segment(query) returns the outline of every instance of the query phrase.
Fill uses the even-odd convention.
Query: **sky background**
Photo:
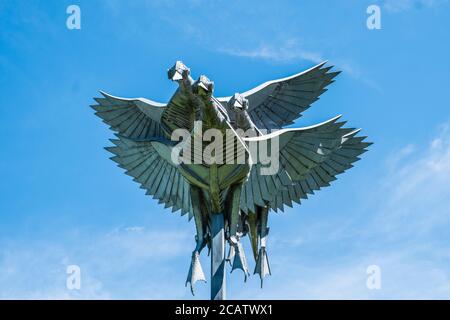
[[[341,114],[351,127],[360,127],[374,144],[356,165],[327,188],[283,213],[271,214],[268,252],[272,273],[261,290],[256,275],[243,284],[243,274],[237,270],[229,277],[228,296],[237,299],[450,299],[450,92],[448,76],[450,69],[450,1],[438,0],[364,1],[360,0],[326,1],[205,1],[112,1],[40,1],[0,0],[0,134],[2,141],[0,156],[0,299],[209,299],[209,284],[198,283],[195,297],[184,287],[194,243],[194,224],[156,203],[112,162],[104,148],[112,134],[89,107],[100,89],[121,97],[144,97],[165,103],[177,87],[167,79],[166,70],[177,60],[183,60],[190,68],[195,78],[204,73],[215,82],[215,96],[225,96],[250,89],[263,82],[297,73],[325,60],[343,72],[325,94],[294,125],[308,126]],[[81,267],[81,290],[66,289],[66,267],[74,264]],[[366,27],[367,7],[372,4],[380,5],[382,30],[370,30]],[[81,30],[68,30],[66,9],[71,3],[81,7]],[[366,268],[377,264],[381,270],[381,290],[368,290]],[[209,261],[204,251],[202,258],[203,267],[209,281]],[[254,266],[246,237],[245,242],[251,271]]]

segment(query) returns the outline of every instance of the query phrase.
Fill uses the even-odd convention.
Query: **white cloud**
[[[19,244],[15,243],[3,244],[0,259],[0,299],[107,299],[130,298],[166,298],[172,295],[181,297],[189,291],[184,289],[183,279],[168,276],[173,271],[169,265],[178,258],[186,262],[186,275],[191,250],[194,246],[193,236],[187,230],[182,232],[173,231],[147,230],[141,227],[119,227],[105,234],[99,234],[82,232],[78,233],[74,243],[67,239],[59,243],[40,242]],[[81,270],[81,290],[67,290],[66,285],[66,267],[73,264],[78,265]],[[164,277],[166,286],[159,285]],[[193,246],[185,246],[188,241]]]
[[[275,61],[276,62],[290,62],[298,60],[305,60],[317,63],[321,62],[324,60],[319,53],[306,50],[302,47],[297,39],[291,39],[279,45],[273,44],[262,44],[254,48],[229,47],[223,48],[219,48],[218,51],[235,56],[253,58]]]
[[[427,7],[427,8],[440,5],[448,1],[449,0],[385,0],[383,6],[388,12],[393,13],[403,12],[411,10],[417,8]]]
[[[294,38],[283,42],[274,41],[270,43],[265,43],[257,45],[253,48],[249,48],[245,45],[237,46],[231,45],[224,47],[224,46],[216,48],[216,51],[224,53],[233,56],[257,59],[278,63],[290,63],[304,60],[313,62],[314,63],[319,63],[326,60],[321,53],[314,51],[306,50],[298,39]],[[330,63],[334,64],[340,70],[351,76],[353,78],[360,81],[369,87],[383,94],[383,89],[379,84],[363,75],[360,69],[355,64],[339,59],[330,59]]]
[[[395,172],[383,181],[382,189],[386,195],[386,200],[380,212],[379,219],[385,229],[394,232],[414,234],[430,232],[439,227],[450,222],[450,207],[448,202],[450,198],[450,124],[442,125],[438,137],[432,139],[428,146],[418,149],[424,151],[414,154],[409,146],[399,151],[399,156],[406,151],[410,157],[409,161],[398,160]]]
[[[128,227],[124,228],[117,228],[98,240],[94,249],[115,254],[119,253],[123,259],[130,261],[137,259],[149,259],[161,261],[163,259],[169,259],[180,255],[186,251],[185,246],[186,242],[192,243],[193,248],[194,244],[193,236],[186,230],[182,232],[174,230],[173,231],[161,230],[146,230],[141,227]],[[110,248],[114,248],[112,252]]]
[[[418,250],[412,250],[408,252],[387,251],[383,252],[369,252],[356,257],[347,258],[340,262],[331,259],[327,263],[305,266],[305,262],[297,259],[288,259],[283,261],[283,266],[276,266],[277,273],[265,280],[266,290],[239,293],[237,298],[274,299],[404,299],[441,299],[450,297],[450,283],[449,272],[444,268],[435,265],[426,259],[418,259],[416,255]],[[381,288],[377,290],[371,290],[367,288],[366,283],[368,276],[366,272],[368,266],[374,264],[379,265],[381,272]],[[280,274],[281,270],[285,276]]]
[[[269,249],[273,276],[267,279],[265,291],[250,291],[251,298],[323,299],[450,299],[450,271],[448,263],[450,256],[450,237],[448,231],[450,227],[450,123],[440,127],[438,135],[423,146],[409,144],[395,152],[386,162],[388,169],[385,176],[373,182],[374,189],[366,191],[367,201],[367,209],[361,214],[363,222],[346,223],[344,218],[341,225],[333,225],[337,221],[310,223],[303,229],[282,238],[271,237]],[[373,264],[379,265],[382,273],[382,290],[369,290],[366,286],[366,267]],[[238,298],[249,298],[249,292],[241,292]],[[336,255],[332,250],[340,250]],[[314,248],[321,250],[316,254]]]
[[[2,253],[0,256],[0,299],[37,299],[41,300],[54,299],[110,299],[110,294],[103,287],[101,281],[92,276],[91,272],[87,269],[82,269],[82,275],[81,290],[68,290],[66,287],[66,281],[67,277],[66,270],[67,265],[71,264],[67,256],[67,252],[62,247],[58,245],[47,243],[33,243],[33,244],[2,246]]]
[[[391,171],[398,169],[398,166],[401,165],[401,161],[402,161],[410,155],[416,150],[415,146],[412,144],[408,144],[402,148],[391,155],[387,158],[386,163],[388,167]]]
[[[366,194],[375,203],[369,203],[363,224],[353,224],[343,219],[340,225],[334,225],[333,221],[320,221],[288,235],[275,232],[269,239],[269,257],[273,275],[265,280],[265,290],[260,290],[258,277],[252,276],[244,287],[241,274],[234,272],[230,278],[230,296],[236,298],[273,299],[407,299],[450,298],[450,273],[447,262],[450,257],[450,240],[448,234],[450,223],[450,124],[441,127],[439,134],[423,146],[409,144],[395,152],[387,163],[390,169]],[[191,298],[189,291],[184,286],[191,251],[194,245],[192,231],[187,228],[180,232],[176,230],[165,232],[158,229],[149,229],[138,226],[118,228],[105,234],[87,237],[79,233],[80,242],[75,247],[65,244],[29,244],[21,246],[4,246],[0,259],[0,276],[1,298],[49,299],[132,298],[160,299],[167,298]],[[69,264],[79,264],[83,272],[82,291],[68,291],[65,287],[65,267]],[[382,272],[382,290],[369,290],[366,286],[366,267],[373,264],[379,265]],[[208,285],[199,284],[197,298],[208,297]],[[253,259],[247,249],[249,262]]]
[[[142,232],[146,229],[144,227],[138,226],[134,226],[132,227],[127,227],[126,226],[125,231],[130,232]]]

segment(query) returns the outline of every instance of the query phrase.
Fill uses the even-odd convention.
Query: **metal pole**
[[[226,284],[225,261],[225,241],[224,218],[223,214],[216,214],[211,214],[211,231],[212,235],[211,252],[211,300],[226,300]]]

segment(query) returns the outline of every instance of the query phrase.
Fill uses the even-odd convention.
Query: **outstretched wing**
[[[115,146],[105,148],[114,155],[111,159],[116,162],[118,166],[126,170],[125,173],[133,178],[134,181],[140,184],[142,188],[146,190],[146,195],[150,195],[160,203],[164,203],[165,208],[172,207],[172,212],[180,210],[182,215],[189,213],[189,219],[194,213],[191,201],[189,184],[176,167],[170,160],[170,153],[163,149],[164,145],[158,141],[146,140],[144,141],[140,140],[130,139],[120,135],[116,135],[119,139],[111,139]]]
[[[326,160],[318,164],[314,167],[301,179],[295,182],[291,185],[279,190],[272,200],[267,204],[271,209],[284,211],[284,204],[292,208],[292,202],[300,203],[302,199],[307,199],[309,193],[311,195],[316,191],[324,187],[329,186],[332,181],[336,180],[336,176],[353,167],[353,163],[361,159],[357,157],[368,150],[366,148],[373,143],[364,142],[365,137],[355,137],[359,130],[356,130],[344,136],[343,135],[341,145],[328,155]]]
[[[249,107],[248,112],[251,118],[257,127],[261,129],[279,129],[294,122],[311,104],[319,99],[319,96],[327,90],[326,88],[340,72],[329,72],[332,67],[323,67],[326,62],[324,62],[306,71],[281,79],[266,82],[253,89],[243,93],[249,102]],[[224,106],[231,97],[217,98]]]
[[[276,174],[270,175],[260,175],[262,165],[258,163],[253,165],[247,180],[242,186],[240,198],[240,209],[247,214],[250,212],[256,212],[256,206],[264,206],[274,200],[279,190],[286,188],[292,184],[292,180],[286,172],[285,170],[279,170]]]
[[[103,119],[104,122],[110,126],[110,129],[126,137],[143,139],[161,135],[160,119],[166,105],[146,99],[142,98],[129,99],[112,96],[106,93],[102,92],[103,98],[94,98],[98,104],[90,106],[96,111],[96,115]]]
[[[305,198],[315,190],[319,190],[321,187],[328,186],[331,181],[336,180],[335,176],[350,168],[352,163],[358,160],[358,156],[363,153],[370,143],[362,142],[366,137],[355,137],[358,131],[350,128],[342,128],[345,122],[337,122],[339,116],[320,124],[306,128],[292,129],[283,129],[265,136],[243,139],[248,143],[259,143],[265,140],[268,148],[278,139],[279,151],[279,169],[276,175],[287,175],[290,181],[281,185],[278,189],[273,189],[269,196],[265,196],[259,191],[262,181],[267,181],[269,176],[262,175],[258,172],[252,172],[251,176],[255,178],[247,180],[245,187],[251,190],[253,199],[264,197],[264,204],[275,210],[279,209],[283,210],[284,205],[292,206],[292,201],[299,203],[301,198]],[[241,210],[254,212],[254,205],[262,206],[254,200],[253,205],[249,203]],[[258,170],[257,165],[252,170]]]

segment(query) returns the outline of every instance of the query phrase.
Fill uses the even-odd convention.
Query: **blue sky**
[[[126,97],[144,97],[163,102],[167,101],[177,86],[166,77],[166,69],[180,58],[190,67],[194,76],[205,74],[215,81],[216,96],[224,96],[249,89],[265,81],[297,73],[325,59],[343,72],[325,94],[297,121],[296,126],[312,125],[341,113],[350,126],[363,128],[363,134],[375,143],[355,167],[340,177],[333,185],[284,213],[271,215],[268,249],[272,272],[262,291],[255,275],[244,284],[242,274],[236,271],[229,277],[228,297],[239,299],[337,299],[450,298],[450,121],[448,77],[450,70],[450,39],[449,0],[344,1],[331,5],[329,1],[117,1],[24,1],[0,0],[0,134],[3,138],[0,159],[0,298],[147,299],[161,298],[192,299],[190,292],[184,285],[194,244],[194,224],[155,203],[112,162],[104,148],[112,134],[89,107],[99,90]],[[66,289],[66,267],[73,264],[80,265],[82,285],[79,291]],[[81,7],[81,30],[67,30],[66,7],[75,3]],[[368,30],[366,9],[372,3],[381,7],[382,30]],[[381,290],[368,290],[366,268],[375,264],[381,268]],[[209,284],[198,283],[196,299],[209,298]],[[205,271],[209,269],[209,260],[203,255],[202,260]]]

